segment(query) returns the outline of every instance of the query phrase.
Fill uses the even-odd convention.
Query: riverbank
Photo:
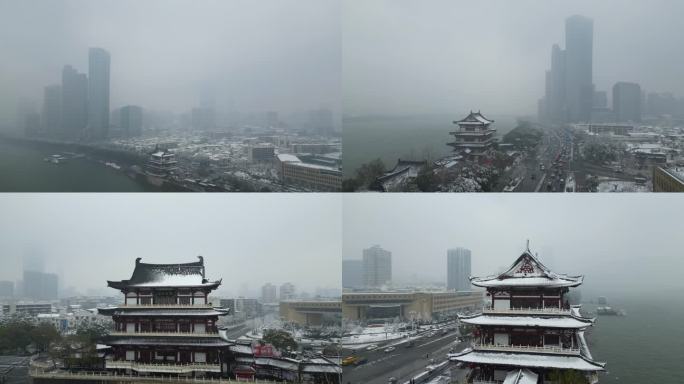
[[[101,148],[86,144],[51,141],[2,136],[0,140],[0,191],[5,192],[180,192],[189,190],[181,186],[166,182],[160,186],[153,185],[141,171],[142,167],[146,160],[143,156],[131,153]],[[64,161],[56,162],[44,161],[53,155],[66,153],[73,154],[65,157]]]

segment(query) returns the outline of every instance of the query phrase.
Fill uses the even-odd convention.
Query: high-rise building
[[[569,122],[588,122],[590,118],[594,90],[593,83],[593,20],[576,14],[566,19],[565,30],[566,38],[565,61],[565,99],[567,108]]]
[[[565,52],[556,44],[552,47],[551,62],[551,70],[546,72],[546,91],[544,100],[545,102],[544,120],[554,122],[563,122],[566,118],[565,95]]]
[[[129,105],[121,108],[120,111],[120,123],[123,136],[128,137],[137,137],[142,135],[143,113],[142,108],[138,106]]]
[[[52,137],[58,135],[61,127],[62,101],[62,89],[61,85],[51,85],[44,88],[44,94],[42,114],[42,128],[43,134]]]
[[[215,112],[213,108],[207,107],[200,107],[196,108],[193,108],[191,112],[191,125],[194,130],[211,131],[215,128],[216,124],[215,119]]]
[[[270,283],[268,283],[263,286],[262,287],[262,291],[261,298],[263,303],[276,303],[277,301],[277,290],[276,286]]]
[[[286,282],[281,285],[279,290],[280,296],[280,300],[290,300],[295,298],[295,287],[292,283]]]
[[[80,73],[69,65],[63,67],[62,76],[62,106],[61,121],[62,125],[61,132],[58,136],[63,139],[71,140],[81,138],[85,132],[88,118],[88,80],[85,74]]]
[[[450,249],[447,250],[447,290],[466,291],[470,291],[471,289],[470,281],[471,269],[471,251],[468,249],[458,247],[460,248]]]
[[[606,108],[608,107],[608,103],[607,92],[605,91],[596,91],[594,92],[593,101],[593,108],[597,108],[601,109]]]
[[[613,88],[613,109],[617,122],[641,122],[641,106],[642,102],[640,84],[624,82],[617,82]]]
[[[24,297],[36,300],[56,300],[58,297],[58,276],[55,274],[39,272],[39,271],[24,270],[23,275],[23,295]]]
[[[343,288],[354,288],[363,287],[363,260],[342,260],[342,284]]]
[[[89,48],[89,71],[88,94],[88,119],[89,137],[93,139],[104,139],[108,137],[109,123],[110,73],[110,56],[108,52],[101,48]]]
[[[392,277],[392,267],[391,252],[383,249],[378,245],[363,250],[363,282],[365,287],[380,287],[391,283]]]
[[[10,281],[0,281],[0,298],[13,298],[15,294],[14,293],[14,282]]]

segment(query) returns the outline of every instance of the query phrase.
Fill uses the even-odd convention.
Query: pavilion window
[[[547,346],[556,346],[560,345],[560,336],[558,335],[552,335],[546,334],[548,335],[544,335],[544,345]]]
[[[158,320],[155,325],[156,331],[161,332],[176,332],[177,329],[176,322],[172,320]]]

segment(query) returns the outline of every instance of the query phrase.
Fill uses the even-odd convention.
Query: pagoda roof
[[[470,111],[469,115],[463,119],[458,121],[454,121],[454,124],[463,125],[488,125],[494,122],[494,120],[489,119],[483,116],[480,112],[481,111],[475,112]]]
[[[503,384],[537,384],[538,380],[538,375],[535,373],[525,368],[522,369],[509,371],[505,379],[504,380]]]
[[[159,317],[193,317],[197,316],[201,317],[208,316],[224,316],[229,313],[229,309],[217,308],[201,308],[197,309],[189,308],[169,309],[137,308],[115,307],[98,309],[99,314],[110,316],[137,316],[144,317],[148,316]]]
[[[465,316],[459,317],[461,322],[474,325],[487,326],[533,327],[569,329],[583,329],[593,325],[595,319],[591,319],[571,316],[556,315],[552,316],[529,316],[507,315],[498,315],[479,314],[471,316]]]
[[[105,344],[110,346],[117,345],[134,345],[157,346],[184,346],[207,347],[228,347],[234,344],[218,336],[212,338],[206,337],[200,337],[194,338],[187,336],[183,336],[179,337],[175,336],[144,336],[134,337],[108,336],[104,343]]]
[[[508,270],[498,275],[482,277],[470,277],[471,283],[476,286],[488,288],[489,287],[533,287],[548,288],[575,287],[581,285],[583,281],[583,276],[571,276],[554,273],[548,268],[542,264],[540,260],[527,249],[523,254],[518,257]]]
[[[556,355],[540,353],[508,353],[498,352],[476,351],[468,348],[458,354],[448,354],[449,360],[469,363],[522,367],[539,368],[571,369],[582,371],[604,371],[605,363],[596,362],[590,359],[580,355],[576,356]]]
[[[221,280],[211,282],[205,278],[205,270],[203,256],[198,256],[199,261],[190,263],[172,264],[158,264],[142,263],[141,258],[137,258],[134,271],[130,279],[118,281],[108,281],[108,286],[116,289],[133,288],[160,288],[167,287],[208,288],[215,289],[221,284]]]

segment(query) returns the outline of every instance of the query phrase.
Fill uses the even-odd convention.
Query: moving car
[[[343,366],[347,366],[353,364],[359,360],[359,358],[355,356],[347,356],[349,357],[345,357],[341,362],[342,367]]]
[[[374,344],[372,344],[368,346],[367,345],[366,350],[371,351],[372,351],[378,348],[378,345]]]
[[[384,349],[384,352],[387,353],[391,352],[395,350],[395,347],[391,346],[388,347]]]

